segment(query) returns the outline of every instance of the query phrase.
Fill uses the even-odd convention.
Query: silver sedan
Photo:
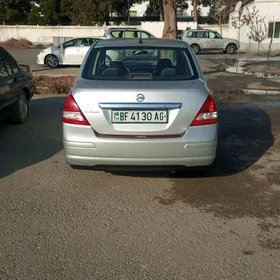
[[[106,168],[110,166],[143,166],[202,167],[211,166],[216,156],[218,121],[218,114],[216,105],[213,97],[206,85],[204,77],[194,53],[187,43],[176,40],[154,39],[114,39],[110,40],[99,41],[91,47],[84,60],[74,86],[65,101],[63,112],[63,143],[66,162],[72,166],[89,166]],[[116,60],[111,61],[110,66],[106,61],[106,55],[112,51],[117,51],[122,55]]]

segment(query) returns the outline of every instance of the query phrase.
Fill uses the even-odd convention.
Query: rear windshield
[[[127,48],[119,48],[114,47],[110,48],[93,48],[88,57],[81,75],[84,79],[97,80],[190,80],[198,78],[198,73],[193,60],[188,50],[184,48]]]

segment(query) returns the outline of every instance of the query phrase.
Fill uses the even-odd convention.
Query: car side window
[[[208,40],[209,36],[209,34],[208,36],[209,32],[202,32],[202,38],[207,38]]]
[[[187,33],[187,37],[193,38],[191,37],[196,37],[196,32],[190,31]]]
[[[112,31],[111,34],[114,38],[122,38],[123,37],[122,34],[124,32],[120,31]]]
[[[222,38],[220,34],[218,32],[214,32],[215,34],[215,38],[219,38],[218,39]]]
[[[209,38],[211,39],[215,39],[216,37],[214,33],[215,32],[209,32]]]
[[[3,55],[4,61],[6,65],[6,67],[8,71],[9,75],[11,75],[19,73],[19,69],[17,64],[14,60],[9,54],[5,53]]]
[[[8,74],[9,76],[8,71],[1,56],[0,57],[0,78],[4,78],[8,76]]]
[[[146,39],[144,38],[150,38],[151,37],[148,33],[141,31],[140,31],[142,34],[142,38]],[[139,35],[140,35],[140,34],[139,33]]]
[[[124,37],[125,38],[137,38],[137,32],[133,31],[125,31],[124,33],[123,31]]]
[[[221,37],[217,34],[219,33],[213,32],[209,32],[209,38],[212,39],[218,39]]]
[[[94,44],[96,40],[92,38],[89,38],[88,41],[88,46],[90,46]]]
[[[86,46],[88,42],[87,39],[83,38],[79,39],[74,40],[74,46],[76,47],[80,47],[83,46],[81,45]]]
[[[74,45],[74,40],[70,40],[72,41],[69,41],[63,44],[64,48],[73,47]]]
[[[194,37],[199,38],[206,38],[206,32],[196,32],[196,36]]]

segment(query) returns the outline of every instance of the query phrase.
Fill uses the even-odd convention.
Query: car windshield
[[[108,48],[103,47],[99,48],[93,48],[88,57],[81,75],[84,79],[99,80],[180,80],[190,80],[198,78],[198,73],[196,67],[189,51],[185,48],[136,48],[131,47],[121,48],[114,47]]]

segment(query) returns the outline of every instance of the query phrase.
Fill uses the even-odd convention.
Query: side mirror
[[[60,52],[63,53],[64,49],[64,47],[62,43],[60,46]]]

